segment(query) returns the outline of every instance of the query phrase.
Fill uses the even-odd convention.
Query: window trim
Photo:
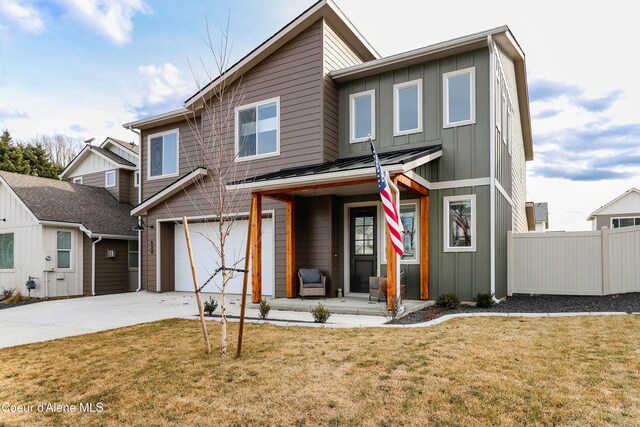
[[[73,253],[74,245],[73,238],[74,240],[74,235],[73,231],[69,230],[59,229],[61,230],[56,230],[56,261],[55,266],[56,264],[56,271],[64,271],[68,272],[73,271],[74,267]],[[58,233],[62,232],[70,234],[70,249],[59,249],[58,246],[58,240],[57,242]],[[61,251],[69,251],[69,267],[59,267],[59,260],[58,253]]]
[[[376,112],[375,114],[376,109],[375,105],[376,101],[375,94],[375,88],[370,90],[364,91],[352,94],[349,95],[349,142],[350,144],[368,141],[369,136],[357,138],[354,137],[355,131],[355,124],[354,117],[355,111],[354,104],[354,100],[361,97],[367,96],[371,96],[371,131],[370,135],[371,139],[375,141],[375,136],[376,126],[375,122]]]
[[[280,155],[281,116],[280,107],[280,96],[239,106],[236,107],[234,113],[234,154],[235,152],[234,161],[237,162],[241,162],[278,156]],[[252,108],[258,109],[257,108],[262,105],[268,104],[275,102],[276,104],[277,123],[276,136],[276,151],[269,153],[251,155],[253,156],[240,157],[239,152],[239,131],[238,127],[239,121],[239,111],[246,110]],[[256,145],[258,141],[256,138]],[[256,153],[257,151],[257,144],[256,146]]]
[[[153,180],[164,179],[166,178],[179,176],[180,170],[179,156],[180,148],[180,135],[179,128],[173,129],[148,135],[147,138],[147,180]],[[176,172],[171,174],[164,174],[153,176],[151,176],[151,151],[150,147],[151,139],[161,136],[164,138],[164,136],[172,133],[176,133]],[[164,151],[164,145],[163,148]]]
[[[421,133],[423,129],[423,123],[422,112],[423,108],[422,85],[422,79],[415,79],[415,80],[399,83],[393,85],[394,109],[394,136],[402,136],[417,133]],[[417,100],[418,127],[413,129],[403,130],[399,129],[400,122],[399,112],[400,114],[399,101],[399,95],[400,89],[407,88],[408,87],[417,86],[418,95]]]
[[[112,188],[117,186],[117,175],[115,170],[110,170],[112,171],[106,171],[105,174],[105,188]],[[109,176],[113,176],[113,185],[109,185]]]
[[[139,248],[138,241],[136,240],[128,240],[127,243],[128,248],[127,253],[127,266],[130,271],[137,271],[139,267],[140,266],[132,267],[130,264],[131,258],[131,254],[135,254],[135,258],[138,262],[139,256]],[[136,249],[132,251],[130,246],[130,242],[134,242],[136,243],[135,248]]]
[[[139,187],[140,183],[140,171],[134,171],[134,187],[137,188]]]
[[[474,124],[476,123],[476,88],[475,67],[469,67],[464,69],[443,73],[443,128],[448,128]],[[467,74],[471,75],[470,76],[470,119],[456,122],[449,122],[449,84],[448,86],[449,78]]]
[[[621,219],[633,219],[635,224],[630,227],[635,227],[636,225],[635,226],[636,219],[640,219],[640,216],[626,216],[624,217],[611,217],[610,222],[610,229],[617,229],[629,227],[630,226],[620,227],[621,226],[615,227],[613,226],[613,222],[614,220],[618,220],[618,224],[619,223]]]
[[[422,229],[421,231],[420,216],[420,199],[408,199],[400,201],[400,208],[404,205],[414,205],[416,214],[416,226],[417,242],[415,255],[416,259],[400,259],[400,264],[412,265],[416,265],[420,264],[420,240]],[[381,264],[387,264],[386,249],[386,221],[383,216],[380,222],[382,241],[381,248],[383,254],[381,260]]]
[[[72,178],[72,183],[75,184],[82,185],[83,181],[83,177],[81,176],[77,177]]]
[[[476,194],[466,194],[468,195],[444,196],[443,199],[443,234],[443,252],[476,252],[477,246],[476,237],[477,239],[476,224],[477,224],[476,217]],[[450,246],[449,237],[450,236],[449,229],[450,224],[449,211],[449,204],[452,202],[463,202],[465,201],[471,201],[471,246],[467,247],[454,247]]]
[[[13,237],[13,250],[12,267],[10,268],[0,268],[0,272],[4,273],[8,273],[15,272],[15,261],[16,253],[15,246],[16,240],[15,235],[15,231],[7,231],[3,230],[0,234],[0,236],[5,235],[11,234]]]

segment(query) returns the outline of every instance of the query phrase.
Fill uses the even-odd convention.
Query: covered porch
[[[277,298],[270,300],[271,309],[275,311],[280,311],[309,312],[310,308],[314,306],[319,302],[323,303],[333,314],[347,314],[377,316],[387,316],[388,313],[385,301],[378,302],[375,300],[371,301],[365,296],[355,296],[351,295],[346,297],[337,297],[322,299],[313,298],[309,299],[291,298]],[[412,300],[406,299],[403,302],[404,310],[403,315],[419,310],[435,303],[432,301]],[[273,318],[278,316],[272,313]],[[258,308],[256,303],[254,308]]]
[[[262,220],[258,213],[262,211],[262,201],[266,198],[285,203],[285,233],[284,290],[271,301],[273,308],[291,310],[299,306],[305,310],[316,304],[315,300],[298,300],[300,285],[298,274],[299,268],[318,268],[326,278],[324,302],[338,312],[378,314],[386,312],[385,303],[369,302],[369,277],[386,277],[386,301],[389,308],[400,297],[406,309],[422,307],[429,298],[429,193],[428,182],[413,170],[441,156],[441,145],[422,148],[382,153],[378,155],[383,169],[389,173],[390,180],[400,191],[400,216],[406,232],[403,237],[405,256],[398,262],[392,247],[381,204],[373,156],[362,156],[298,168],[286,169],[241,182],[231,183],[230,187],[251,191],[252,209],[250,228],[252,302],[257,303],[262,299]],[[402,271],[401,286],[397,286],[396,273]]]

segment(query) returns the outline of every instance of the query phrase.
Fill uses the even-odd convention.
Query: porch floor
[[[277,298],[269,300],[272,310],[276,310],[302,312],[309,312],[310,308],[315,307],[319,302],[325,305],[332,313],[339,314],[387,316],[386,303],[382,301],[378,303],[374,300],[368,301],[368,295],[362,296],[348,296],[340,298],[328,298],[324,299],[316,297],[310,297],[303,300],[299,298]],[[405,308],[403,315],[416,311],[429,306],[433,305],[436,301],[406,300],[402,303]],[[256,308],[259,304],[250,304]]]

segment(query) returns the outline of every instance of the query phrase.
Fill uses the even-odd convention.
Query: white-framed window
[[[464,195],[462,196],[449,196],[443,197],[444,221],[444,252],[476,252],[476,195]]]
[[[155,179],[175,176],[179,175],[179,131],[176,129],[154,134],[148,136],[148,179]]]
[[[350,95],[350,143],[353,143],[365,141],[370,137],[375,140],[375,90],[366,91]]]
[[[611,228],[619,228],[635,226],[640,226],[640,217],[617,217],[615,218],[611,218]]]
[[[404,253],[400,261],[404,264],[419,264],[420,238],[420,222],[419,201],[415,200],[405,200],[400,205],[400,218],[405,231],[402,237]],[[382,257],[383,263],[387,263],[386,252],[386,223],[383,218],[381,222],[382,248]]]
[[[131,268],[138,268],[138,241],[136,240],[129,240],[128,243],[128,267]]]
[[[394,85],[394,136],[404,135],[414,133],[422,132],[422,80],[419,79],[411,81],[397,84]]]
[[[279,155],[280,146],[279,142],[280,138],[280,99],[279,97],[237,107],[235,110],[235,121],[236,125],[235,138],[236,161],[249,160],[260,157],[266,157]]]
[[[139,171],[135,171],[134,174],[134,187],[139,187],[140,183],[140,173]]]
[[[476,119],[475,114],[475,67],[449,72],[443,74],[443,108],[444,128],[466,125],[475,123]]]
[[[105,187],[108,188],[115,187],[116,185],[116,171],[107,171],[105,174]]]
[[[72,178],[72,183],[75,184],[82,184],[83,180],[82,176],[78,177],[76,177]]]
[[[4,233],[0,235],[0,270],[14,270],[14,233]]]
[[[58,269],[72,269],[72,259],[71,255],[72,249],[72,235],[71,231],[57,231],[57,265],[56,263]]]

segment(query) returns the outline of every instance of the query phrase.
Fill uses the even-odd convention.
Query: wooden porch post
[[[393,309],[397,301],[396,286],[396,272],[398,267],[396,260],[396,253],[393,247],[389,230],[385,220],[386,242],[387,272],[387,306],[389,310]],[[396,193],[394,189],[389,186],[392,198],[395,202]],[[393,178],[394,183],[398,182]]]
[[[287,298],[296,298],[296,276],[295,253],[295,203],[293,199],[286,201],[286,294]]]
[[[420,300],[429,300],[429,230],[429,216],[430,198],[429,194],[420,196]]]
[[[252,275],[252,303],[259,303],[262,298],[262,285],[261,280],[262,270],[261,266],[262,256],[261,244],[262,238],[262,222],[261,193],[252,193],[252,205],[253,211],[251,214],[251,220],[250,229],[251,227],[252,265],[251,269]]]

